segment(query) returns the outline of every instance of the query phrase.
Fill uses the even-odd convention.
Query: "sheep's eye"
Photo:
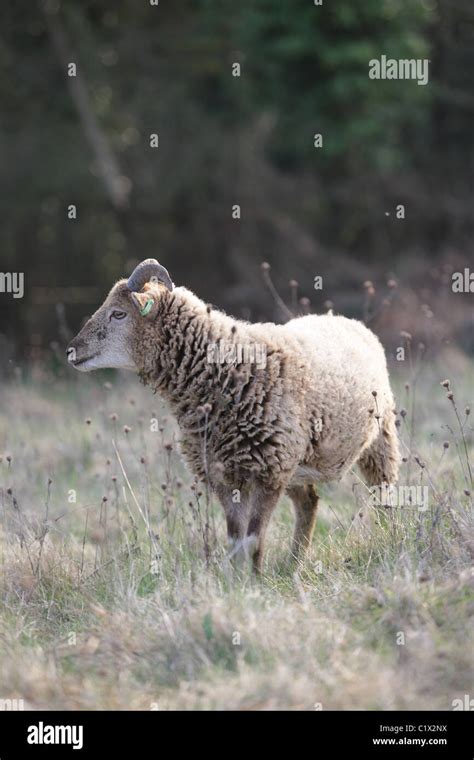
[[[115,310],[111,313],[111,318],[113,318],[119,320],[124,319],[127,315],[125,311]]]

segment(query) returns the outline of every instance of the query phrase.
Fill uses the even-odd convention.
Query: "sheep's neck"
[[[157,321],[159,333],[157,343],[158,348],[156,356],[147,359],[147,365],[140,373],[143,381],[166,398],[179,418],[185,417],[187,422],[192,423],[194,417],[199,418],[202,413],[201,406],[211,403],[215,412],[215,405],[225,403],[228,395],[227,386],[232,385],[233,373],[231,365],[221,361],[222,356],[213,349],[224,341],[227,346],[236,343],[231,327],[234,321],[219,314],[219,324],[217,331],[211,315],[204,309],[198,313],[182,301],[176,300]]]

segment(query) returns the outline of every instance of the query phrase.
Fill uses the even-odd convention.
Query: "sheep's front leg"
[[[251,504],[251,511],[250,518],[247,530],[247,539],[252,545],[252,556],[253,568],[256,573],[261,573],[263,564],[264,546],[265,536],[271,516],[277,504],[283,489],[270,490],[256,484],[252,492]]]
[[[260,573],[262,568],[264,543],[265,535],[271,515],[282,492],[282,489],[270,490],[256,484],[243,490],[222,486],[217,487],[216,492],[225,511],[227,526],[229,546],[229,555],[235,564],[240,565],[251,556],[255,572]]]
[[[315,527],[318,503],[318,496],[314,485],[310,484],[299,486],[291,486],[288,490],[288,494],[292,500],[295,508],[296,520],[292,551],[292,556],[297,559],[305,554],[311,543]]]
[[[247,538],[247,530],[250,514],[250,495],[247,489],[245,492],[238,488],[223,485],[219,485],[215,490],[224,510],[226,518],[228,539],[229,556],[235,565],[240,564],[249,556],[249,550]]]

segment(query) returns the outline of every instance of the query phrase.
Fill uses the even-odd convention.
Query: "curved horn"
[[[162,283],[166,286],[168,290],[173,291],[174,285],[167,270],[154,259],[150,258],[145,260],[138,264],[127,281],[127,287],[132,291],[140,291],[147,282],[154,280]]]

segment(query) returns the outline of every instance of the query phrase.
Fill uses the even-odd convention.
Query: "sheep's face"
[[[76,337],[72,340],[67,349],[67,357],[70,364],[76,369],[84,372],[104,368],[115,368],[133,370],[138,370],[134,357],[136,343],[144,321],[156,316],[157,296],[162,287],[147,283],[139,294],[132,292],[128,289],[126,280],[121,280],[113,287],[102,306],[90,317]]]

